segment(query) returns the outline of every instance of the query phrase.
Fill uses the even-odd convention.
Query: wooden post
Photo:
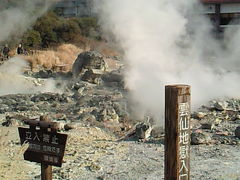
[[[41,180],[52,180],[52,166],[41,163]]]
[[[215,4],[215,27],[218,34],[221,30],[220,31],[220,27],[221,21],[220,23],[221,19],[221,5],[219,4]]]
[[[42,163],[41,164],[41,180],[52,180],[52,166]],[[49,122],[49,118],[48,120],[47,116],[40,116],[40,121],[42,121]],[[47,131],[47,127],[46,129],[42,128],[39,128],[46,131]]]
[[[165,180],[190,180],[190,86],[186,85],[169,85],[165,87]]]

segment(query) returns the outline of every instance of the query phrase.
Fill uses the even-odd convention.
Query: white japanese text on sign
[[[180,144],[179,151],[180,166],[179,173],[179,180],[184,180],[188,178],[188,173],[189,169],[187,161],[189,149],[189,144],[190,136],[189,132],[190,124],[190,107],[189,103],[179,103],[179,128],[180,132],[179,137],[179,146]]]

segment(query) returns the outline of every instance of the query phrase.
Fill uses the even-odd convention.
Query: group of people
[[[8,45],[9,44],[5,44],[4,48],[2,50],[3,57],[8,59],[9,57],[10,49]],[[16,53],[20,55],[21,54],[25,54],[25,51],[22,45],[23,44],[19,44],[19,45],[16,50]]]

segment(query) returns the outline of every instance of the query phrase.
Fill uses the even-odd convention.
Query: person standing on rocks
[[[10,50],[8,46],[8,44],[6,44],[3,49],[2,53],[3,53],[4,58],[8,59],[9,58],[9,54]]]
[[[22,44],[19,44],[18,48],[17,49],[17,54],[23,54],[24,52],[24,48],[23,50]]]

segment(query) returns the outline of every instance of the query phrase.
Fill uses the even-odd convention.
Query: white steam
[[[239,90],[240,86],[238,82],[240,78],[236,68],[239,64],[240,52],[239,44],[240,36],[240,31],[236,29],[232,32],[226,32],[226,39],[222,41],[215,40],[211,33],[212,27],[208,19],[202,16],[202,6],[194,0],[172,0],[174,1],[162,0],[96,0],[95,3],[96,10],[100,17],[100,23],[105,31],[114,35],[122,50],[124,50],[124,58],[127,64],[127,70],[125,78],[127,87],[131,90],[134,102],[137,104],[138,112],[149,113],[158,117],[163,114],[164,94],[164,86],[168,84],[187,84],[192,86],[192,104],[196,107],[205,102],[211,99],[221,97],[239,97]]]
[[[22,34],[35,22],[37,18],[44,14],[51,6],[51,5],[58,0],[19,0],[15,1],[0,1],[0,43],[21,37]],[[49,80],[39,83],[36,79],[27,78],[23,76],[23,69],[27,67],[27,63],[23,60],[17,57],[15,57],[6,62],[0,66],[0,95],[22,93],[50,92],[57,92],[56,89],[55,83],[53,80]]]
[[[0,1],[0,42],[5,41],[13,37],[17,37],[19,36],[26,31],[35,20],[46,12],[53,2],[57,1],[55,0],[16,0],[15,2],[13,1]]]
[[[2,65],[0,67],[0,96],[3,95],[10,94],[23,93],[25,94],[43,92],[59,92],[59,88],[56,88],[56,82],[53,80],[49,79],[45,80],[41,80],[33,78],[28,78],[23,75],[24,69],[29,68],[28,65],[25,60],[22,59],[18,57],[16,57],[7,61]]]

